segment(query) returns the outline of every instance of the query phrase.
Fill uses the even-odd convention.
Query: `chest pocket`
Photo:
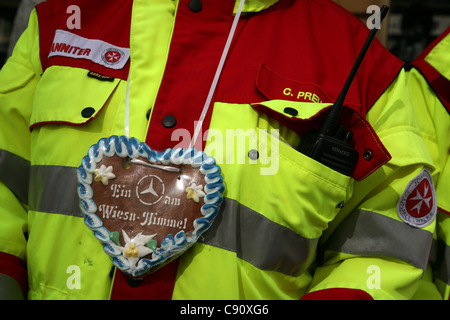
[[[349,108],[344,108],[342,114],[343,124],[346,129],[352,131],[354,139],[354,147],[358,154],[357,164],[352,176],[356,180],[362,180],[391,159],[390,154],[381,142],[370,124],[356,112]],[[276,101],[270,101],[257,104],[252,104],[253,108],[275,120],[302,136],[307,132],[311,130],[317,130],[323,122],[327,114],[330,105],[323,104],[297,103],[293,103],[286,101],[283,105]]]
[[[60,124],[81,125],[86,123],[97,117],[108,101],[122,80],[102,76],[84,69],[59,66],[52,66],[45,71],[36,89],[30,123],[31,129],[44,124]]]
[[[286,77],[263,64],[259,69],[256,81],[256,86],[261,93],[270,100],[266,102],[251,104],[255,110],[278,122],[296,133],[301,137],[308,131],[319,129],[328,113],[329,108],[334,102],[332,97],[336,96],[337,92],[328,93],[318,84],[317,80],[303,81],[292,79]],[[371,125],[366,119],[359,101],[358,91],[353,90],[347,95],[340,118],[340,122],[345,128],[353,133],[354,147],[358,153],[357,165],[352,176],[355,180],[362,180],[390,160],[391,156],[378,137]],[[353,87],[357,86],[356,82]]]

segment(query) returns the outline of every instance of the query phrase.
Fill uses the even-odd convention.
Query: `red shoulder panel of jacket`
[[[96,59],[102,63],[103,59],[107,62],[105,55],[109,44],[111,48],[129,48],[129,40],[132,4],[132,0],[110,1],[106,2],[83,0],[68,0],[64,1],[54,0],[48,0],[37,5],[40,40],[40,54],[43,70],[53,65],[75,66],[96,72],[102,75],[126,80],[128,75],[129,61],[120,69],[108,67],[107,63],[100,64],[95,62]],[[104,54],[95,54],[89,46],[94,44],[98,40],[102,41]],[[67,37],[57,38],[57,32],[69,35],[71,41],[64,41]],[[67,55],[50,55],[51,51],[55,54],[56,50]],[[77,46],[76,43],[85,43],[86,46]]]
[[[352,14],[329,0],[303,1],[281,0],[262,14],[243,16],[220,81],[216,100],[228,102],[259,102],[263,99],[285,99],[297,101],[317,102],[313,95],[320,97],[321,102],[335,102],[370,31],[363,23]],[[375,38],[366,56],[348,93],[345,104],[357,110],[363,117],[379,97],[393,81],[404,63],[392,54]],[[264,92],[259,91],[265,86],[262,82],[255,88],[255,79],[262,64],[264,65],[279,77],[296,83],[298,89],[304,88],[305,95],[299,97],[298,90],[291,96],[282,91],[266,87]],[[311,93],[308,99],[307,92]]]
[[[450,33],[450,26],[423,51],[411,64],[413,66],[417,68],[424,76],[448,112],[450,112],[450,80],[447,79],[428,63],[425,59],[432,50]]]

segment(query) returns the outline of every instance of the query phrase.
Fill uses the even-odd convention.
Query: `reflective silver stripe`
[[[21,202],[27,204],[28,202],[28,189],[29,183],[30,165],[29,161],[8,151],[4,150],[0,150],[0,180],[4,182],[17,197]]]
[[[432,243],[432,234],[425,230],[411,227],[406,224],[374,212],[358,210],[353,213],[335,230],[333,234],[325,243],[324,249],[339,252],[365,256],[377,256],[394,258],[408,263],[423,270],[426,269]]]
[[[272,270],[293,276],[297,276],[309,267],[315,256],[318,239],[307,239],[300,236],[292,230],[271,221],[262,215],[246,207],[234,200],[225,198],[221,208],[221,212],[217,217],[212,227],[203,236],[202,242],[209,245],[237,253],[238,257],[263,270]],[[83,217],[78,202],[76,168],[57,166],[31,166],[30,210],[44,212]]]
[[[79,200],[77,190],[78,181],[76,168],[72,167],[56,166],[49,166],[31,165],[29,200],[29,210],[34,211],[60,214],[73,216],[84,217],[84,215],[81,211],[79,205]]]
[[[287,275],[297,276],[306,270],[315,258],[316,248],[319,239],[307,239],[300,236],[290,229],[275,223],[262,215],[248,208],[234,200],[226,199],[222,205],[221,212],[217,217],[211,228],[204,234],[204,239],[200,241],[209,245],[222,248],[236,253],[238,257],[263,270],[271,270],[280,272]]]

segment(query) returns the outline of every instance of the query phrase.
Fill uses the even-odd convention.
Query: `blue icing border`
[[[104,252],[111,257],[113,262],[118,268],[134,277],[138,277],[146,273],[154,267],[166,261],[187,249],[197,241],[198,237],[210,227],[218,212],[223,199],[222,195],[225,189],[220,167],[216,164],[215,159],[200,151],[190,148],[167,149],[161,152],[155,151],[135,138],[129,138],[125,136],[112,136],[108,138],[103,138],[89,148],[88,154],[83,158],[81,164],[77,169],[78,185],[77,189],[80,200],[80,207],[85,216],[84,221],[87,227],[92,230],[95,237],[102,243]],[[92,185],[94,172],[97,168],[97,164],[106,156],[111,157],[116,154],[122,157],[137,158],[141,157],[146,158],[151,164],[188,164],[196,168],[200,168],[200,172],[205,176],[205,190],[204,204],[201,208],[202,217],[195,219],[194,224],[194,232],[188,236],[183,230],[174,235],[169,234],[162,240],[160,246],[152,254],[152,259],[142,258],[134,265],[125,257],[120,249],[110,238],[111,232],[104,227],[102,221],[97,215],[97,206],[93,200],[93,192]]]

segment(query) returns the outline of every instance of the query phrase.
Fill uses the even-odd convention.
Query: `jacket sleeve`
[[[419,125],[431,154],[437,164],[437,176],[436,193],[438,205],[438,211],[436,229],[436,240],[434,244],[435,257],[430,261],[433,268],[435,285],[445,300],[449,300],[450,288],[450,199],[447,192],[450,188],[450,164],[449,160],[450,140],[450,58],[448,53],[450,49],[450,27],[427,47],[425,51],[414,60],[408,73],[408,86],[412,100],[412,105],[419,121]],[[433,278],[426,284],[432,286]]]
[[[406,74],[403,69],[396,79],[377,101],[368,113],[367,118],[392,157],[390,161],[367,178],[354,184],[352,198],[346,203],[321,240],[320,265],[316,268],[309,291],[302,299],[412,299],[426,268],[435,228],[436,209],[426,212],[427,224],[422,225],[415,219],[409,220],[401,215],[402,205],[413,196],[407,197],[419,177],[427,173],[434,175],[434,164],[428,152],[412,110],[406,85]],[[427,204],[418,200],[410,203],[417,206],[430,205],[435,201],[433,183],[429,175],[430,188],[426,191]]]
[[[35,88],[41,73],[42,73],[39,60],[39,48],[37,18],[34,10],[30,18],[28,27],[18,41],[11,57],[7,60],[0,73],[0,120],[2,124],[0,132],[0,266],[0,297],[5,298],[15,298],[21,296],[17,290],[20,286],[22,294],[26,296],[27,280],[27,273],[25,263],[27,228],[28,184],[30,168],[30,138],[29,121]]]

